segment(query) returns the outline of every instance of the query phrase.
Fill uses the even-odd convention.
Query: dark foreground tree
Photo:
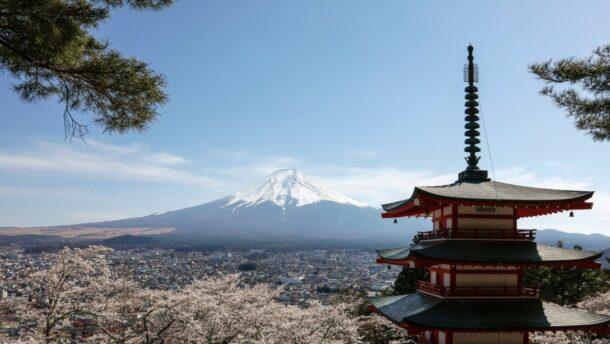
[[[409,293],[415,293],[417,286],[417,280],[427,280],[429,276],[426,269],[420,267],[416,268],[412,268],[408,266],[403,266],[402,270],[396,278],[394,286],[395,293],[401,295]]]
[[[94,123],[99,125],[107,132],[123,133],[128,130],[143,130],[158,114],[156,108],[168,99],[163,90],[164,78],[150,69],[147,64],[131,57],[125,57],[109,47],[107,42],[98,41],[90,33],[100,22],[108,18],[112,8],[127,6],[136,9],[159,9],[171,5],[172,0],[0,0],[0,69],[7,71],[15,79],[14,89],[24,101],[31,102],[55,96],[65,105],[63,116],[66,136],[83,138],[87,133],[87,125],[72,114],[77,111],[87,114]]]
[[[546,62],[529,65],[529,70],[547,83],[540,93],[551,97],[559,107],[565,109],[570,117],[574,117],[577,128],[585,131],[597,141],[610,140],[610,44],[595,49],[592,55],[583,59],[578,59],[571,57],[554,62],[550,60]],[[570,85],[566,88],[556,89],[560,84]],[[579,85],[580,91],[573,87]]]
[[[425,280],[429,279],[429,274],[426,268],[418,267],[412,268],[406,265],[405,265],[397,276],[394,285],[394,292],[399,295],[410,293],[415,293],[417,286],[417,280]],[[420,243],[421,239],[421,234],[416,234],[412,239],[412,245],[416,245]]]
[[[586,298],[594,296],[601,293],[607,292],[610,288],[610,274],[605,270],[594,270],[572,269],[542,267],[540,268],[525,269],[524,280],[525,284],[536,286],[540,292],[540,296],[543,300],[565,305],[572,306]],[[563,248],[563,241],[558,241],[556,245],[558,247]],[[574,245],[574,249],[578,250],[582,250],[581,245]]]

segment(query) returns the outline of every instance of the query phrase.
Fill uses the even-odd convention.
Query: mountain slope
[[[267,178],[244,190],[239,192],[232,196],[226,206],[237,205],[239,207],[247,207],[261,204],[266,202],[270,202],[284,208],[288,206],[294,206],[298,207],[322,201],[328,201],[343,204],[348,204],[360,207],[365,207],[365,205],[326,187],[312,180],[301,172],[295,169],[277,170]]]
[[[390,220],[382,220],[380,216],[381,210],[367,206],[314,181],[298,170],[278,170],[265,179],[235,194],[207,203],[187,208],[141,217],[112,221],[53,227],[29,228],[0,228],[0,242],[32,242],[36,239],[41,241],[70,239],[75,240],[95,240],[128,234],[152,236],[159,241],[177,241],[196,244],[205,243],[228,245],[239,242],[241,247],[254,243],[264,243],[268,246],[276,247],[278,243],[287,243],[310,247],[324,246],[324,242],[350,242],[369,243],[371,247],[393,247],[408,245],[418,230],[428,230],[432,227],[429,219],[399,219],[397,226]],[[604,250],[610,247],[610,237],[599,234],[586,235],[547,229],[538,231],[536,241],[547,244],[554,244],[559,240],[563,241],[565,247],[570,248],[577,244],[588,250]],[[28,238],[27,234],[38,234]]]
[[[397,225],[388,220],[382,220],[380,216],[381,211],[358,202],[310,179],[299,170],[278,170],[265,179],[235,194],[207,203],[192,207],[136,218],[78,225],[72,227],[96,227],[107,228],[144,227],[161,228],[172,227],[177,229],[174,235],[191,236],[207,240],[291,240],[312,239],[359,240],[394,243],[398,240],[400,245],[408,243],[417,230],[423,230],[429,227],[429,221],[421,219],[408,219]]]
[[[565,248],[573,248],[574,245],[580,245],[586,250],[590,250],[601,251],[610,248],[610,237],[600,234],[591,234],[569,233],[553,229],[546,229],[537,231],[536,238],[536,242],[547,244],[554,245],[561,240]]]

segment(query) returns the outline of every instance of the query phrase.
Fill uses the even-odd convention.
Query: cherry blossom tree
[[[183,293],[143,288],[124,276],[114,281],[107,281],[103,301],[93,306],[92,311],[95,316],[96,327],[100,330],[95,335],[95,342],[104,343],[141,343],[146,344],[179,342],[187,331],[188,317],[188,303],[192,301],[187,299]]]
[[[3,314],[12,314],[24,322],[31,321],[32,325],[17,342],[22,344],[39,343],[70,343],[75,332],[68,330],[77,316],[84,316],[91,324],[92,331],[87,335],[89,342],[123,344],[152,344],[201,343],[218,344],[241,343],[287,343],[300,344],[311,343],[330,344],[362,342],[358,330],[360,320],[351,314],[352,304],[340,304],[327,306],[314,302],[308,307],[281,304],[275,301],[280,291],[265,285],[248,286],[240,284],[239,275],[230,275],[198,281],[178,291],[163,291],[144,288],[133,281],[128,274],[112,272],[105,258],[108,248],[92,246],[86,249],[65,249],[56,254],[50,267],[31,276],[29,283],[32,288],[29,296],[13,302],[3,304],[0,310]]]
[[[608,343],[608,339],[596,334],[571,331],[566,332],[544,333],[535,333],[530,336],[531,342],[535,344],[601,344]],[[588,311],[603,314],[610,315],[610,291],[598,295],[590,297],[577,304],[577,307]]]
[[[408,335],[407,331],[397,325],[384,317],[373,313],[371,316],[362,316],[358,319],[360,321],[358,330],[361,335],[364,342],[372,344],[383,344],[395,342],[402,343],[416,343],[416,341],[408,341],[414,337]]]
[[[31,292],[28,300],[19,300],[3,306],[3,312],[12,311],[34,327],[34,333],[28,334],[26,340],[35,340],[41,343],[56,343],[67,342],[70,338],[70,334],[63,331],[64,327],[75,314],[89,312],[92,305],[99,301],[103,293],[103,286],[110,276],[110,271],[104,255],[110,249],[99,246],[92,246],[85,249],[72,249],[66,248],[54,255],[53,263],[48,269],[32,274],[28,282]]]

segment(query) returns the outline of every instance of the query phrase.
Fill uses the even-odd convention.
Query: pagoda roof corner
[[[550,207],[550,211],[542,212],[533,212],[523,211],[519,213],[519,217],[532,216],[571,209],[590,209],[593,204],[584,202],[593,196],[594,191],[586,191],[555,189],[531,187],[488,180],[459,180],[451,184],[436,186],[415,186],[412,196],[407,199],[382,205],[384,211],[383,218],[418,215],[429,211],[440,204],[446,204],[454,203],[474,205],[528,207]]]
[[[578,309],[562,307],[555,304],[544,302],[536,298],[525,298],[517,299],[511,298],[477,299],[441,298],[418,292],[410,294],[387,297],[378,297],[369,299],[374,311],[407,328],[424,329],[436,329],[460,331],[525,330],[541,331],[550,330],[597,330],[602,328],[606,329],[610,323],[610,316],[583,311]]]
[[[413,262],[417,265],[424,266],[446,263],[462,265],[505,265],[503,264],[526,266],[553,266],[599,268],[599,263],[594,262],[601,257],[604,252],[565,249],[529,241],[501,241],[479,240],[459,240],[445,239],[443,240],[426,241],[409,247],[386,249],[377,251],[379,263],[403,265]]]

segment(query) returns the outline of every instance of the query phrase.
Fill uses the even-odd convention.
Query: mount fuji
[[[301,172],[295,169],[277,170],[267,178],[248,188],[231,196],[231,200],[226,206],[236,205],[233,209],[243,206],[247,207],[261,204],[267,202],[273,203],[285,210],[287,206],[293,206],[298,207],[323,201],[333,202],[361,207],[365,207],[365,205],[330,189],[325,186],[314,181],[309,178]]]
[[[232,195],[207,203],[187,208],[140,217],[111,221],[61,226],[28,228],[0,227],[0,244],[17,243],[27,245],[65,244],[76,241],[99,242],[106,245],[134,247],[143,246],[202,246],[290,248],[358,247],[363,248],[396,247],[409,244],[418,230],[430,230],[430,221],[425,219],[400,219],[398,224],[393,224],[391,220],[381,220],[381,209],[370,207],[337,192],[313,180],[298,170],[287,169],[277,171],[255,184]],[[554,245],[559,239],[567,245],[579,244],[586,249],[601,250],[610,247],[610,237],[597,234],[585,235],[546,229],[538,231],[537,242]]]
[[[428,220],[408,219],[395,226],[390,220],[382,220],[380,216],[381,210],[367,206],[335,191],[311,179],[301,172],[294,169],[277,170],[265,179],[237,193],[211,202],[192,207],[135,218],[112,221],[66,226],[73,229],[82,228],[122,229],[129,228],[169,228],[172,232],[154,236],[160,239],[221,244],[237,244],[241,246],[251,243],[303,243],[311,246],[318,242],[330,241],[336,243],[343,242],[362,243],[409,243],[416,230],[423,230],[429,227]]]

